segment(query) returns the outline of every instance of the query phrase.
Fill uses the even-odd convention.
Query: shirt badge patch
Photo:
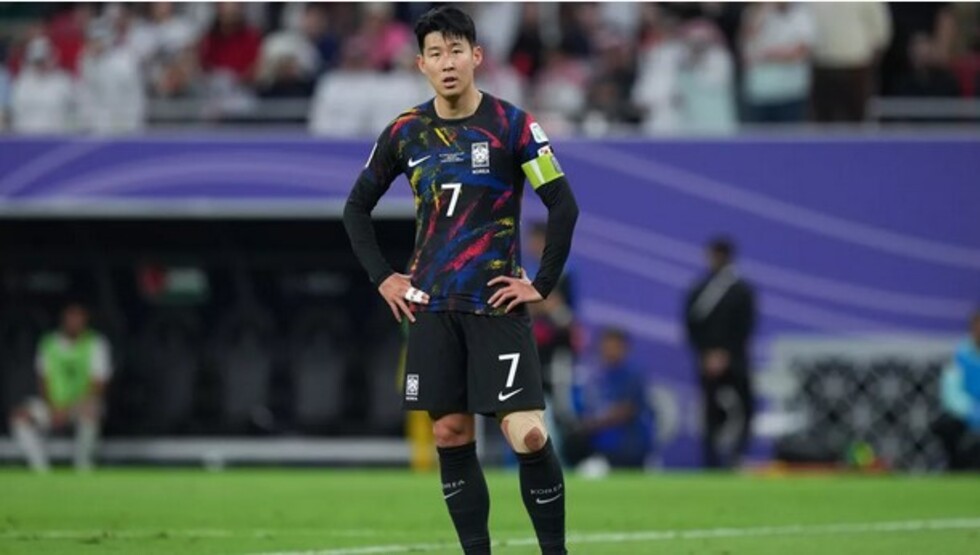
[[[545,143],[549,141],[549,140],[543,129],[541,127],[537,122],[532,122],[529,127],[531,132],[534,139],[537,143]]]
[[[478,142],[472,144],[471,151],[472,168],[486,168],[490,166],[490,151],[488,142]]]

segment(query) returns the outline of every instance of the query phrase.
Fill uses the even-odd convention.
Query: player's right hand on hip
[[[428,304],[429,300],[429,295],[413,286],[410,280],[411,276],[403,274],[393,273],[381,283],[378,288],[379,292],[388,304],[396,320],[401,323],[403,314],[410,322],[415,323],[415,318],[409,303]]]

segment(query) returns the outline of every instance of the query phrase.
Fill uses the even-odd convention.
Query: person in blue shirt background
[[[568,458],[572,463],[597,455],[602,457],[614,468],[642,468],[654,448],[654,414],[646,400],[647,383],[642,371],[629,361],[630,338],[623,330],[608,328],[601,331],[599,342],[599,362],[597,370],[577,388],[576,403],[580,417],[575,433],[568,441]]]
[[[971,317],[970,336],[959,344],[952,360],[944,370],[941,380],[941,398],[943,414],[932,427],[942,443],[947,455],[949,470],[980,470],[980,308]]]

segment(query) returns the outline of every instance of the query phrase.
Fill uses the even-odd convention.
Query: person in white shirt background
[[[36,37],[28,43],[25,53],[25,65],[14,81],[11,94],[12,131],[21,134],[54,134],[72,131],[75,120],[74,87],[71,77],[58,67],[50,41],[44,37]]]
[[[811,82],[810,58],[815,36],[814,23],[805,4],[782,2],[752,4],[744,14],[740,37],[740,52],[744,66],[743,89],[748,119],[760,123],[777,123],[800,122],[806,120]]]
[[[112,27],[107,21],[99,21],[92,24],[87,31],[86,43],[80,63],[79,96],[81,104],[82,118],[86,129],[102,134],[131,133],[141,130],[145,125],[146,100],[137,54],[131,49],[120,44]]]

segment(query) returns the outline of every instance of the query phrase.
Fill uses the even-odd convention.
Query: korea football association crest
[[[489,142],[481,142],[473,143],[471,149],[471,162],[474,173],[487,173],[490,171],[484,168],[490,168],[490,155]]]
[[[407,374],[406,378],[405,393],[406,400],[411,401],[417,401],[419,392],[419,374]]]

